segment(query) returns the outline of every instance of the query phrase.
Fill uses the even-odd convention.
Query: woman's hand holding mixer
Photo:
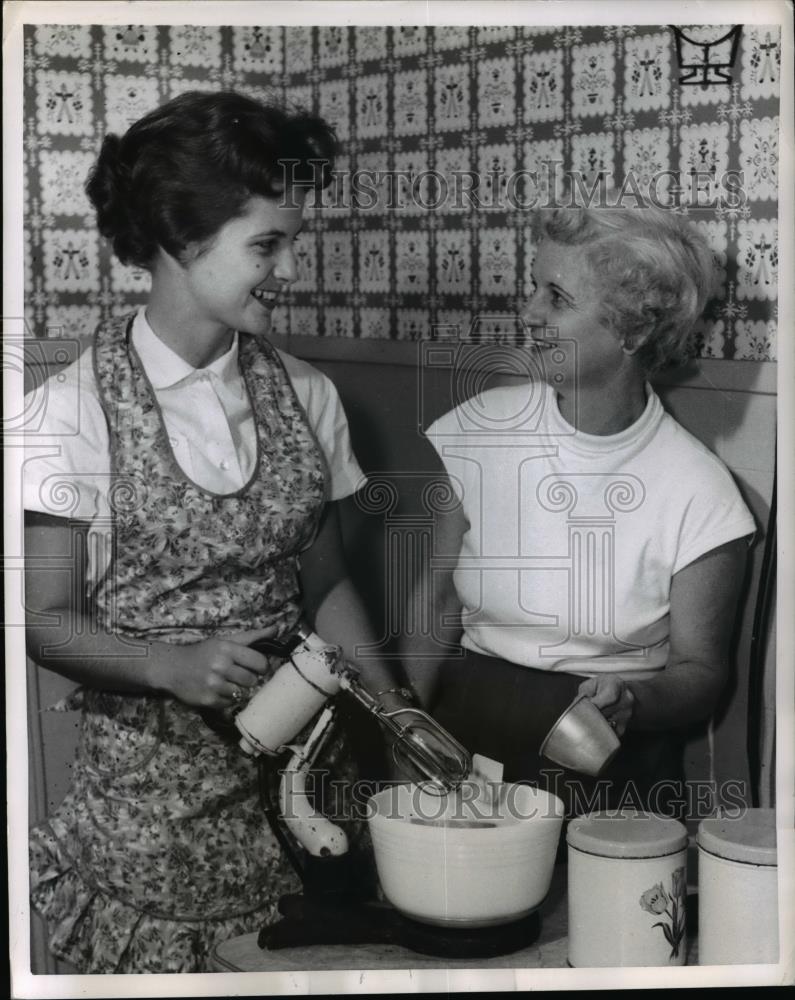
[[[276,628],[243,631],[180,646],[170,645],[164,667],[163,690],[186,704],[202,709],[222,710],[247,701],[252,690],[259,685],[268,672],[269,664],[267,657],[249,646],[259,640],[273,637]]]

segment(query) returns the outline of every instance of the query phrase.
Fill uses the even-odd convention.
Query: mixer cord
[[[279,784],[279,773],[272,760],[260,756],[257,761],[258,767],[258,782],[260,805],[266,817],[269,826],[297,875],[303,883],[305,874],[305,867],[279,822],[278,788]]]

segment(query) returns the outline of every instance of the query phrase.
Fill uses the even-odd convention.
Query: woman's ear
[[[636,331],[633,333],[622,337],[620,341],[620,346],[623,352],[628,356],[634,356],[649,338],[652,330],[646,329]]]
[[[620,342],[620,346],[624,354],[631,356],[637,352],[639,345],[635,337],[623,337]]]
[[[619,344],[626,355],[633,356],[653,335],[658,326],[660,317],[660,309],[652,304],[646,303],[642,305],[638,323],[632,333],[622,336]]]

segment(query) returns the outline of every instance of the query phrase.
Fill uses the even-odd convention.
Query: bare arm
[[[88,524],[44,515],[29,516],[25,529],[27,646],[30,657],[42,666],[86,686],[127,693],[165,692],[188,704],[203,708],[223,708],[231,705],[236,687],[254,687],[268,667],[267,658],[247,647],[249,643],[272,634],[267,630],[258,630],[187,645],[127,641],[112,632],[96,628],[92,607],[85,598]]]
[[[322,639],[341,646],[346,658],[360,668],[363,683],[372,694],[395,688],[398,684],[393,674],[374,650],[378,640],[362,603],[348,575],[340,527],[337,503],[332,501],[326,504],[318,533],[311,547],[301,554],[301,579],[306,619]],[[381,700],[385,704],[398,701],[403,704],[402,699],[386,698]],[[361,647],[373,647],[366,654]]]
[[[452,511],[436,512],[434,522],[433,553],[428,560],[417,568],[410,599],[409,619],[414,625],[413,631],[404,633],[401,646],[401,655],[404,668],[415,691],[423,704],[427,706],[433,697],[437,683],[439,666],[448,654],[450,647],[458,645],[462,634],[461,619],[461,603],[454,586],[453,573],[463,537],[469,525],[459,505]]]
[[[711,714],[728,679],[730,644],[747,555],[746,540],[738,539],[710,551],[677,573],[672,580],[670,598],[670,647],[668,663],[662,671],[647,679],[623,681],[618,677],[592,678],[581,686],[608,718],[616,721],[619,733],[628,724],[632,729],[657,730],[686,725],[706,718]]]

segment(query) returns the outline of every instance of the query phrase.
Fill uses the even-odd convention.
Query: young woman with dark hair
[[[148,269],[152,289],[145,307],[99,325],[90,348],[50,384],[44,428],[59,447],[25,466],[28,644],[33,661],[78,682],[65,707],[82,710],[79,744],[67,798],[31,835],[32,903],[48,922],[51,951],[85,973],[206,971],[216,942],[259,927],[274,914],[279,895],[296,884],[265,824],[257,793],[256,764],[205,720],[206,711],[227,712],[244,703],[280,662],[249,647],[257,638],[287,638],[302,618],[355,661],[355,646],[375,642],[345,570],[336,502],[354,492],[364,479],[350,447],[346,418],[332,383],[314,368],[271,347],[266,338],[279,293],[297,276],[294,252],[307,190],[327,183],[333,163],[335,136],[324,122],[230,93],[186,93],[141,119],[122,137],[107,136],[87,186],[100,228],[121,261]],[[386,703],[400,701],[385,667],[368,660],[362,679]],[[53,558],[69,572],[52,572]]]

